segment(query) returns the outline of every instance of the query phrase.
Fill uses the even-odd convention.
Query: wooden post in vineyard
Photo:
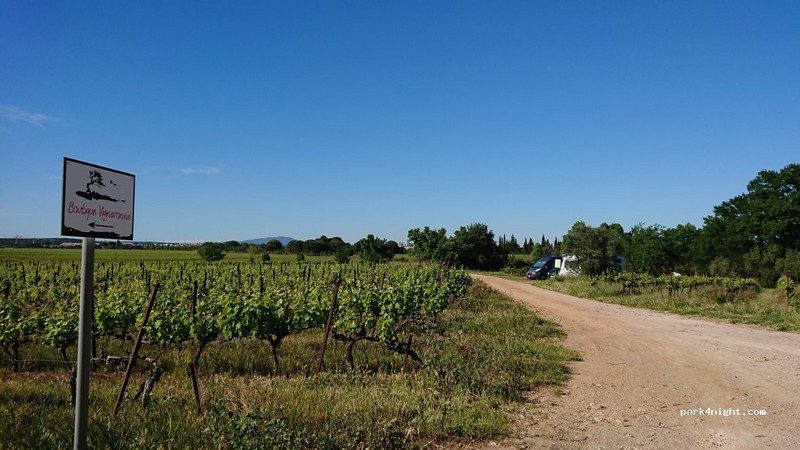
[[[324,356],[332,325],[334,313],[337,307],[339,289],[342,281],[341,277],[334,282],[332,296],[331,307],[327,317],[325,330],[321,350],[314,373],[316,375],[321,371],[324,360]]]
[[[133,367],[135,364],[142,341],[144,336],[145,328],[148,322],[150,314],[154,305],[159,286],[157,281],[151,292],[146,310],[144,315],[142,324],[129,359],[122,385],[114,409],[114,416],[118,413],[121,406]]]

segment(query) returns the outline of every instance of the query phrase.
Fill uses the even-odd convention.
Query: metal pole
[[[94,300],[93,291],[94,257],[95,238],[83,238],[82,247],[81,274],[78,347],[77,352],[77,381],[75,409],[74,442],[73,449],[82,450],[87,448],[88,402],[92,323],[91,314]]]

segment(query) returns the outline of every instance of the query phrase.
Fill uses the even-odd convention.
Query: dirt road
[[[706,448],[800,448],[800,334],[776,332],[743,325],[735,325],[601,303],[544,290],[523,282],[476,275],[482,281],[544,316],[561,324],[568,334],[564,344],[582,353],[583,361],[571,364],[573,375],[561,393],[545,391],[534,394],[534,400],[543,403],[542,408],[527,408],[520,415],[519,437],[507,441],[488,444],[493,448],[672,448],[681,449]],[[729,416],[691,414],[685,411],[707,408],[732,412]],[[765,416],[748,415],[749,410],[765,410]]]

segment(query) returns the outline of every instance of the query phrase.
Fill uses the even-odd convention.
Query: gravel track
[[[563,344],[580,352],[583,360],[571,364],[572,378],[563,388],[532,393],[531,400],[542,406],[527,405],[519,411],[517,437],[484,445],[491,448],[800,448],[800,334],[772,331],[752,326],[731,324],[603,303],[541,289],[524,282],[474,274],[479,280],[562,326],[568,335]],[[704,409],[740,410],[742,415],[681,415],[681,410]],[[766,410],[765,416],[747,415],[749,410]]]

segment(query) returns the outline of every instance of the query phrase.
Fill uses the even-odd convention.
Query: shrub
[[[782,275],[778,280],[776,285],[776,289],[783,294],[786,298],[790,306],[796,307],[800,306],[800,302],[796,295],[795,290],[795,284],[794,280],[790,277],[786,275]]]
[[[334,258],[338,263],[343,264],[347,264],[349,261],[353,253],[351,246],[347,245],[343,245],[336,248],[334,252]]]
[[[211,242],[205,242],[198,248],[197,253],[204,261],[209,262],[218,261],[223,259],[225,255],[224,244]]]

